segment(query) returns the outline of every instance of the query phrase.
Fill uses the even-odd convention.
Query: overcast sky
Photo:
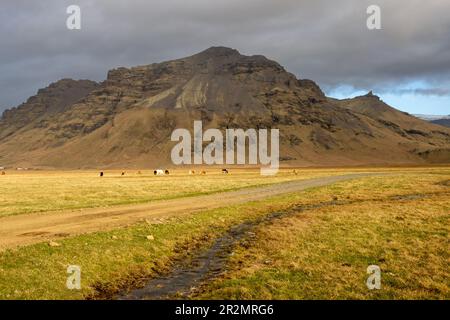
[[[372,89],[386,101],[399,109],[413,113],[450,114],[450,0],[313,0],[309,1],[299,0],[126,0],[2,0],[0,7],[0,111],[23,102],[39,89],[61,78],[104,80],[108,69],[120,66],[142,65],[187,56],[215,45],[232,47],[244,54],[261,54],[277,61],[298,77],[315,80],[329,95],[341,98],[361,94]],[[67,30],[66,25],[66,8],[73,3],[81,7],[81,30]],[[371,3],[381,7],[382,30],[369,30],[366,26],[367,8]]]

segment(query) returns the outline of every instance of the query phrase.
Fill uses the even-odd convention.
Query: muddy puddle
[[[168,274],[151,279],[149,279],[145,287],[120,294],[114,299],[125,300],[146,300],[171,299],[186,299],[200,287],[204,283],[215,278],[225,271],[228,259],[236,245],[251,241],[255,234],[250,231],[257,226],[278,219],[310,209],[314,209],[331,205],[344,204],[337,201],[331,201],[307,206],[297,206],[285,211],[272,213],[259,219],[245,222],[231,228],[221,237],[215,240],[212,246],[196,255],[187,263],[176,265]]]

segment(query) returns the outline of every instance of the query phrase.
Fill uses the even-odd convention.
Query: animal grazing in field
[[[122,171],[121,176],[124,176],[125,174],[125,172],[123,172]]]
[[[159,169],[155,170],[154,171],[154,175],[164,175],[165,174],[163,170]]]
[[[100,172],[100,177],[103,177],[104,176],[104,172]]]
[[[167,176],[168,175],[170,174],[169,170],[166,169],[164,172]]]
[[[202,170],[204,171],[201,171],[202,176],[203,175],[206,175],[206,171]]]
[[[298,173],[294,168],[293,173],[296,175],[298,175]]]
[[[195,170],[189,170],[189,175],[194,175],[195,174]]]
[[[226,169],[222,169],[222,173],[224,174],[228,174],[230,172]]]

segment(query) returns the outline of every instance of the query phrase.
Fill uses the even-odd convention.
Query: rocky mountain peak
[[[127,68],[120,67],[109,71],[107,79],[99,84],[86,80],[62,79],[39,91],[25,103],[6,112],[0,122],[0,160],[5,164],[14,164],[29,158],[27,165],[42,165],[54,167],[71,167],[107,165],[146,165],[165,162],[170,152],[170,133],[177,127],[189,128],[194,120],[201,119],[205,127],[226,128],[279,128],[281,135],[281,153],[284,159],[315,165],[324,164],[364,164],[369,161],[386,163],[382,150],[397,150],[390,160],[397,163],[420,163],[424,160],[417,150],[436,150],[436,161],[446,158],[441,154],[449,149],[450,133],[445,127],[433,125],[407,115],[388,106],[371,91],[365,95],[351,99],[340,100],[327,98],[316,83],[310,80],[300,79],[285,70],[280,64],[261,55],[243,55],[234,49],[223,47],[212,47],[194,55],[174,60]]]
[[[222,46],[213,46],[197,54],[197,55],[202,56],[211,57],[232,56],[237,56],[241,55],[239,51],[238,50]]]
[[[369,98],[371,98],[379,100],[380,99],[379,96],[375,95],[371,89],[367,94],[362,97]]]

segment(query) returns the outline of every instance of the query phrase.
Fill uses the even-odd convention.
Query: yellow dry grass
[[[59,247],[51,247],[44,243],[0,252],[0,299],[81,299],[101,288],[114,290],[167,269],[173,261],[195,252],[196,248],[208,246],[233,225],[268,215],[272,212],[295,210],[285,217],[259,226],[254,230],[256,238],[235,249],[223,277],[203,286],[202,294],[193,298],[248,299],[449,299],[449,264],[450,168],[377,168],[370,171],[389,171],[397,175],[365,178],[271,198],[261,201],[206,211],[154,224],[144,223],[116,230],[61,239]],[[75,204],[61,198],[71,192],[76,205],[85,206],[114,205],[118,195],[129,187],[135,190],[120,200],[129,202],[149,201],[161,197],[189,195],[189,190],[200,184],[196,192],[214,192],[227,188],[233,188],[334,174],[367,171],[369,169],[304,169],[296,176],[289,170],[284,170],[276,177],[261,177],[257,171],[232,172],[228,177],[220,174],[191,177],[181,170],[168,177],[155,177],[147,172],[120,177],[120,171],[107,171],[103,180],[97,176],[98,172],[39,172],[9,173],[0,177],[3,198],[16,215],[29,210],[60,210]],[[82,291],[68,290],[65,286],[66,270],[71,263],[82,267]],[[382,289],[370,291],[365,287],[366,269],[369,264],[378,264],[382,271]],[[16,190],[9,193],[3,183],[7,180]],[[89,196],[89,187],[96,197],[90,201],[83,200]],[[151,242],[145,237],[150,234],[156,239]],[[10,214],[4,205],[0,212]],[[16,203],[13,199],[26,201]]]
[[[256,239],[237,249],[224,276],[205,287],[201,298],[240,299],[450,299],[450,273],[448,267],[450,263],[449,243],[450,221],[450,175],[445,171],[442,175],[424,174],[407,174],[395,177],[380,177],[368,178],[321,188],[319,193],[311,191],[309,197],[294,201],[297,205],[304,208],[282,219],[260,226],[256,231]],[[380,290],[367,290],[366,281],[368,276],[366,272],[368,265],[378,265],[381,269],[381,280],[382,286]],[[329,204],[330,197],[336,200]],[[317,208],[307,206],[317,205]]]
[[[99,171],[8,171],[5,176],[0,176],[0,217],[10,215],[35,212],[40,212],[87,208],[150,202],[150,201],[206,194],[255,186],[283,182],[298,179],[306,179],[316,177],[339,174],[330,170],[299,170],[297,175],[293,174],[291,170],[282,170],[277,176],[261,176],[258,170],[231,170],[230,175],[222,174],[219,168],[207,170],[207,175],[197,174],[201,171],[196,169],[197,175],[188,175],[188,169],[171,170],[171,174],[167,176],[154,176],[152,171],[143,169],[139,175],[137,170],[131,171],[124,170],[125,175],[121,176],[121,171],[104,171],[105,175],[99,178]]]

